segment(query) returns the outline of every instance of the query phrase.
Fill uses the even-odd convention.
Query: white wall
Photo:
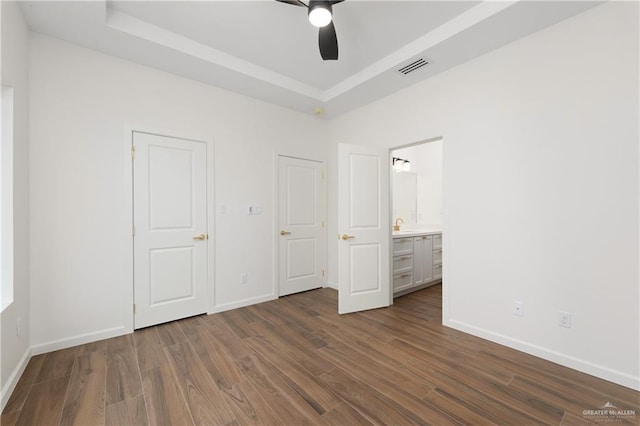
[[[32,343],[35,353],[124,331],[131,308],[122,302],[131,299],[132,289],[129,275],[131,236],[130,213],[126,211],[125,170],[129,170],[123,154],[123,127],[125,123],[168,131],[172,134],[215,139],[215,199],[228,207],[225,215],[216,214],[215,310],[274,297],[274,170],[276,153],[326,161],[326,123],[316,118],[82,48],[41,35],[32,34],[30,48],[31,194],[31,283]],[[249,204],[264,206],[264,213],[260,217],[243,214]],[[241,272],[248,272],[249,284],[239,284]]]
[[[638,389],[639,385],[639,282],[638,53],[638,4],[634,2],[609,2],[332,121],[329,169],[329,235],[337,234],[336,180],[337,142],[393,147],[441,136],[444,140],[444,321],[449,325]],[[337,245],[330,238],[330,281],[337,282]],[[565,310],[573,314],[572,329],[558,327],[557,311]],[[513,300],[524,301],[524,317],[511,315]]]
[[[28,108],[28,46],[29,34],[16,2],[0,1],[2,20],[2,42],[1,46],[2,64],[2,85],[14,88],[14,139],[13,154],[14,186],[13,190],[14,202],[14,284],[13,303],[0,314],[1,331],[0,348],[1,359],[0,366],[0,384],[2,391],[1,405],[3,406],[23,367],[28,359],[29,345],[29,266],[28,262],[29,242],[29,149],[28,145],[29,131]],[[16,320],[22,318],[22,331],[20,336],[16,336]]]

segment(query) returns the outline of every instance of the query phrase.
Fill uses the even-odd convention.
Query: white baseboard
[[[331,288],[335,290],[339,290],[338,285],[337,283],[327,282],[324,284],[324,288]]]
[[[214,307],[208,314],[218,313],[234,309],[248,306],[277,299],[279,297],[273,294],[272,294],[251,298],[246,299],[235,302],[218,305],[214,306]]]
[[[25,369],[31,357],[32,353],[31,349],[27,348],[21,359],[4,386],[1,391],[2,396],[0,402],[0,412],[3,411],[9,399]]]
[[[546,348],[539,346],[484,329],[470,325],[466,323],[454,320],[447,320],[442,323],[447,326],[491,341],[541,358],[597,377],[636,390],[640,391],[640,377],[635,377],[629,374],[571,356]]]
[[[62,339],[52,341],[32,346],[31,351],[32,355],[36,355],[75,346],[93,342],[134,332],[124,327],[116,327],[113,328],[85,334]]]

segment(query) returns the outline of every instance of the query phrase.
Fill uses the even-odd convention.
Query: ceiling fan
[[[298,0],[276,0],[276,1],[296,6],[304,7],[308,9],[308,17],[311,24],[319,28],[319,49],[323,60],[338,60],[338,45],[336,33],[334,25],[332,21],[332,5],[339,3],[345,0],[310,0],[308,5]]]

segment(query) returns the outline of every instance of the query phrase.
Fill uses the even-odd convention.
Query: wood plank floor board
[[[388,344],[399,352],[405,354],[409,357],[406,363],[409,366],[422,365],[426,359],[430,367],[435,368],[446,372],[453,371],[457,374],[463,374],[482,382],[491,382],[508,385],[515,375],[513,372],[493,366],[487,366],[483,363],[474,362],[473,358],[468,357],[452,359],[446,356],[447,351],[441,351],[425,348],[425,345],[418,346],[400,339],[396,339]]]
[[[285,424],[273,407],[265,401],[251,384],[245,381],[242,381],[235,384],[230,388],[222,390],[222,395],[236,417],[238,424],[243,425],[285,425]]]
[[[242,380],[242,376],[232,356],[223,346],[216,342],[213,336],[200,324],[193,324],[186,328],[189,342],[196,352],[203,364],[208,374],[216,385],[220,390],[229,389]]]
[[[320,423],[320,417],[317,412],[278,375],[276,371],[257,356],[252,354],[238,361],[244,375],[251,384],[267,403],[273,407],[278,407],[278,414],[285,424],[291,424],[312,425]]]
[[[576,416],[582,416],[583,410],[595,410],[605,405],[601,397],[583,393],[570,392],[567,390],[561,391],[554,387],[546,386],[528,378],[524,377],[516,376],[508,387],[511,389],[517,389],[527,393],[564,409],[566,413]],[[617,402],[614,405],[621,410],[638,410],[629,405]]]
[[[322,289],[290,295],[279,299],[218,314],[197,316],[139,330],[131,334],[36,356],[30,360],[0,418],[2,425],[180,425],[205,424],[214,426],[271,425],[405,425],[425,424],[504,425],[570,425],[611,423],[640,424],[640,393],[635,391],[441,325],[442,294],[439,285],[397,298],[392,307],[344,315],[337,314],[337,291]],[[623,410],[635,410],[637,415],[622,419],[600,419],[584,414],[584,410],[598,409],[608,402]]]
[[[495,423],[483,416],[477,412],[470,409],[459,403],[453,399],[442,393],[436,388],[422,399],[432,407],[436,408],[447,414],[451,418],[458,423],[479,426],[490,425],[495,425]]]
[[[163,345],[155,326],[137,330],[134,334],[134,344],[140,372],[143,372],[147,370],[154,369],[166,364],[166,358],[163,349]]]
[[[34,383],[38,383],[61,377],[70,375],[78,349],[77,346],[45,354],[45,356],[39,373]]]
[[[340,348],[328,347],[321,350],[324,356],[328,356],[343,371],[348,371],[350,376],[359,382],[366,385],[377,393],[401,405],[416,418],[427,419],[438,424],[452,423],[451,417],[421,399],[431,391],[431,386],[426,382],[420,383],[410,374],[405,375],[393,370],[386,369],[384,365],[366,362],[364,358],[343,344]]]
[[[106,351],[107,343],[107,339],[102,340],[85,344],[79,345],[76,353],[76,357],[84,355],[89,353],[102,351],[102,352]]]
[[[60,424],[65,425],[91,425],[104,424],[105,392],[106,364],[106,350],[99,350],[94,352],[86,352],[82,355],[78,356],[74,364],[67,391]]]
[[[107,344],[107,364],[106,387],[106,404],[110,405],[142,394],[142,386],[138,362],[136,356],[136,352],[132,339],[125,340],[117,337],[116,340]]]
[[[233,310],[220,313],[221,317],[237,336],[243,339],[256,335],[250,325],[252,323],[256,321],[249,321],[248,317],[242,314],[237,310]]]
[[[348,346],[343,344],[338,344],[334,346],[330,345],[318,351],[322,356],[344,371],[348,371],[350,375],[365,383],[375,388],[381,387],[383,393],[387,390],[395,390],[396,388],[417,398],[421,398],[431,391],[432,387],[428,384],[415,380],[413,376],[408,374],[404,374],[397,369],[388,368],[385,364],[375,361],[365,356]]]
[[[171,346],[177,344],[186,342],[186,337],[178,323],[179,322],[171,322],[162,324],[155,327],[159,336],[160,340],[164,346]]]
[[[36,380],[40,372],[46,353],[32,357],[28,362],[26,367],[4,409],[3,414],[19,411],[21,410],[27,398],[33,384]]]
[[[148,370],[142,371],[142,378],[144,397],[146,405],[149,424],[154,425],[192,425],[194,422],[179,385],[173,374],[167,360],[167,362],[161,366]]]
[[[386,425],[411,425],[424,424],[428,419],[420,419],[396,402],[386,397],[379,394],[372,388],[348,375],[338,368],[320,376],[319,379],[338,394],[342,398],[355,409],[374,423]]]
[[[343,403],[340,405],[322,416],[323,421],[330,426],[343,426],[347,425],[352,426],[369,426],[374,424],[347,403]]]
[[[199,319],[214,339],[228,351],[235,361],[250,355],[250,352],[244,344],[239,336],[235,334],[220,315],[211,315],[206,317],[198,317]]]
[[[411,361],[417,375],[425,377],[431,382],[436,384],[440,392],[459,402],[464,402],[465,406],[474,411],[481,413],[485,417],[498,424],[533,424],[548,423],[538,417],[543,417],[532,406],[525,410],[511,406],[512,399],[507,392],[507,401],[496,398],[485,389],[479,389],[464,378],[456,377],[451,374],[432,367],[426,362]],[[555,424],[559,423],[560,419],[556,420]],[[536,414],[530,414],[532,410]],[[556,411],[552,409],[552,414]]]
[[[218,388],[210,377],[195,351],[189,343],[185,342],[166,347],[170,365],[185,398],[195,424],[201,425],[214,424],[227,424],[233,421],[235,417],[227,405]]]
[[[606,395],[612,397],[620,402],[624,402],[640,411],[640,394],[633,390],[622,386],[587,374],[579,371],[568,368],[504,346],[497,345],[491,349],[496,357],[500,359],[500,362],[508,362],[518,364],[525,365],[532,371],[552,377],[558,378],[575,386],[594,390],[601,395]],[[483,353],[488,352],[484,349]]]
[[[565,411],[562,406],[540,397],[538,393],[529,393],[517,388],[507,386],[504,382],[489,375],[484,371],[472,368],[465,364],[456,365],[443,358],[435,356],[428,356],[428,369],[436,370],[452,378],[469,385],[486,396],[500,402],[508,404],[511,408],[536,418],[543,423],[556,424],[560,422]],[[399,347],[406,351],[414,350],[418,354],[411,363],[418,369],[424,370],[427,364],[420,356],[421,351],[412,345],[398,340]]]
[[[58,425],[60,422],[66,393],[69,382],[70,375],[65,376],[34,384],[16,422],[16,425]],[[55,367],[55,363],[51,366]]]
[[[315,349],[311,349],[305,344],[305,340],[293,335],[287,335],[285,330],[276,328],[268,324],[262,323],[256,323],[252,325],[260,334],[264,340],[270,343],[273,347],[277,347],[279,351],[297,362],[310,372],[312,375],[317,376],[333,369],[334,365],[320,357],[316,356]]]
[[[343,401],[332,392],[317,381],[317,379],[298,363],[282,354],[278,349],[259,337],[255,337],[247,342],[254,351],[263,359],[276,369],[289,386],[299,394],[321,415],[341,404]]]
[[[254,305],[254,310],[260,318],[269,322],[276,326],[282,326],[287,327],[293,325],[307,332],[312,333],[318,329],[318,324],[314,320],[319,314],[316,312],[312,312],[290,302],[294,299],[280,299],[280,303]]]
[[[18,418],[20,414],[20,413],[19,409],[18,411],[12,411],[7,413],[3,413],[0,417],[0,425],[5,426],[15,426],[17,423]]]
[[[116,403],[107,406],[105,412],[105,425],[110,426],[146,426],[149,424],[147,414],[144,398],[145,397],[141,394],[132,398],[120,401]]]
[[[289,333],[294,333],[298,336],[303,339],[309,349],[313,350],[326,345],[324,341],[315,334],[321,327],[313,317],[308,316],[303,311],[296,309],[289,303],[282,303],[278,305],[274,304],[267,304],[266,305],[255,309],[257,313],[263,321],[277,328],[285,328]]]
[[[502,365],[514,371],[518,376],[525,377],[556,391],[579,395],[590,400],[602,400],[602,404],[608,401],[627,406],[640,413],[640,394],[634,391],[612,383],[607,383],[607,388],[615,391],[610,393],[603,389],[598,387],[602,380],[594,377],[578,375],[576,380],[577,372],[550,362],[550,370],[546,371],[541,368],[531,367],[528,361],[530,355],[526,354],[522,361],[508,359],[497,353],[490,353],[483,351],[477,355],[484,362],[496,365]],[[501,348],[495,352],[502,352]]]

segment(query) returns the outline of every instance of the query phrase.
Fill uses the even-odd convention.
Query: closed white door
[[[279,295],[281,296],[317,288],[322,286],[322,254],[324,250],[323,238],[322,193],[323,184],[322,163],[308,160],[280,156],[278,167],[278,205],[279,227],[278,231],[279,245],[278,261],[279,275]]]
[[[390,284],[389,260],[390,256],[389,245],[390,232],[389,211],[389,152],[381,148],[339,144],[338,161],[339,172],[338,217],[339,233],[339,314],[388,306],[392,303],[392,294]]]
[[[134,289],[135,311],[134,324],[136,329],[199,314],[206,312],[207,264],[208,237],[207,232],[206,157],[206,143],[143,133],[133,132],[133,144],[135,153],[133,178],[134,186]]]

